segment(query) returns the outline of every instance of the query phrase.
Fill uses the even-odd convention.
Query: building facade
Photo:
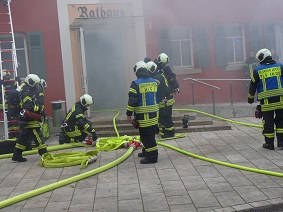
[[[68,110],[82,93],[88,93],[94,96],[95,104],[93,109],[103,109],[124,108],[127,104],[127,94],[130,83],[135,77],[132,69],[135,63],[147,56],[155,59],[161,51],[169,55],[171,66],[176,74],[180,83],[180,93],[176,95],[176,102],[180,104],[205,103],[211,103],[213,98],[218,103],[234,101],[247,101],[246,77],[243,71],[243,64],[250,50],[256,51],[262,48],[275,49],[281,61],[283,56],[283,21],[281,10],[283,3],[279,0],[268,1],[260,0],[256,1],[250,0],[245,1],[217,0],[212,3],[208,0],[193,1],[189,0],[93,0],[50,0],[46,1],[30,0],[12,0],[11,8],[19,62],[19,74],[22,78],[28,73],[36,73],[47,81],[48,85],[45,96],[47,113],[51,114],[51,101],[58,100],[66,100]],[[197,82],[193,79],[202,79],[202,83]]]

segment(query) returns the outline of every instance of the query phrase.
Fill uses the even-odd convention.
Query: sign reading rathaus
[[[77,8],[78,12],[80,13],[79,17],[82,18],[98,18],[115,17],[121,17],[125,16],[125,12],[124,9],[104,9],[103,6],[96,7],[96,9],[90,9],[90,10],[85,6],[81,6]]]

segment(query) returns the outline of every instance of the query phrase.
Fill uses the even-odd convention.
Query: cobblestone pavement
[[[74,212],[81,211],[85,212],[98,211],[112,212],[167,211],[201,212],[208,211],[222,212],[238,211],[270,204],[283,203],[283,178],[246,171],[219,165],[188,156],[163,146],[159,146],[159,160],[157,164],[140,165],[137,155],[140,150],[134,151],[125,161],[111,169],[85,179],[56,189],[6,207],[0,211],[27,212],[60,212],[65,211]],[[277,148],[273,151],[261,148],[264,140],[260,129],[232,124],[232,130],[222,131],[189,133],[185,138],[163,141],[164,143],[172,145],[191,153],[221,161],[249,167],[283,173],[283,150]],[[124,154],[128,149],[121,148],[115,151],[98,153],[98,161],[81,170],[79,166],[74,166],[62,168],[44,168],[39,165],[40,158],[37,154],[26,156],[28,161],[24,163],[17,163],[9,159],[0,159],[0,201],[4,200],[76,175],[92,170],[109,163]],[[239,118],[233,120],[251,123],[261,124],[260,120],[253,117]],[[59,151],[92,151],[95,147],[82,147]],[[54,133],[47,142],[50,145],[58,144],[58,136]]]

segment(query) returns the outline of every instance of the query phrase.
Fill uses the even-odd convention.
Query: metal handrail
[[[220,89],[219,87],[206,83],[203,82],[198,79],[189,78],[185,78],[182,80],[190,80],[195,81],[208,86],[215,88]],[[204,78],[204,80],[205,80],[205,79]]]
[[[232,87],[232,83],[231,81],[249,81],[251,80],[246,78],[244,79],[212,79],[207,79],[203,78],[201,79],[187,78],[182,79],[185,80],[189,80],[197,82],[203,84],[207,86],[212,87],[212,94],[213,110],[214,116],[215,114],[215,105],[214,88],[221,90],[220,89],[220,88],[216,86],[203,82],[201,81],[230,81],[230,93],[231,101],[231,105],[233,105],[233,96]],[[194,94],[194,86],[192,82],[192,104],[195,105]]]

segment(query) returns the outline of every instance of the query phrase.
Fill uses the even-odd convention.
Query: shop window
[[[222,67],[233,66],[242,65],[245,59],[245,44],[244,29],[242,25],[220,25],[215,27],[215,43],[216,63],[217,67]]]
[[[27,48],[25,35],[22,33],[15,33],[15,45],[17,57],[18,67],[17,71],[19,77],[24,78],[27,74],[28,70],[27,53]],[[12,60],[12,56],[11,52],[2,52],[2,60]],[[13,64],[9,62],[10,63],[2,63],[2,68],[5,69],[9,70],[13,70]],[[0,37],[0,41],[5,41],[12,40],[11,35],[1,35]],[[12,43],[3,43],[1,46],[2,50],[7,49],[12,49]]]

